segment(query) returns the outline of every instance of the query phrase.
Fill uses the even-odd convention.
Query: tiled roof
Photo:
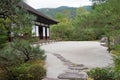
[[[28,11],[36,16],[37,16],[37,21],[41,22],[42,23],[50,25],[51,24],[57,24],[59,22],[49,17],[38,11],[33,8],[24,2],[22,0],[21,3],[20,1],[18,5],[23,8],[24,8]]]

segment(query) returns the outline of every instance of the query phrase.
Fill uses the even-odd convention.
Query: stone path
[[[68,69],[73,70],[85,70],[89,68],[86,67],[84,67],[86,66],[82,64],[78,64],[71,62],[71,61],[66,59],[62,56],[59,54],[54,54],[54,56],[55,56],[63,62],[63,64],[68,66]]]
[[[55,56],[63,62],[63,64],[68,66],[68,70],[65,72],[58,75],[58,78],[62,79],[71,78],[77,78],[75,79],[80,78],[82,80],[87,80],[87,76],[88,76],[86,72],[83,70],[85,70],[89,69],[82,64],[76,64],[72,62],[71,61],[66,59],[62,56],[59,54],[54,54],[54,56]]]

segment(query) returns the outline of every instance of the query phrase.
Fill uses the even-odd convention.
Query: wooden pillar
[[[42,39],[43,39],[43,27],[41,26],[39,26],[39,38]]]
[[[47,41],[47,27],[45,27],[45,38]]]

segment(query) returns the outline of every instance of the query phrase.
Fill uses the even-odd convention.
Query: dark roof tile
[[[57,24],[59,22],[49,17],[38,11],[33,8],[24,2],[22,0],[21,3],[20,1],[18,5],[23,8],[24,8],[33,14],[37,16],[37,21],[41,22],[42,23],[50,25],[51,24]]]

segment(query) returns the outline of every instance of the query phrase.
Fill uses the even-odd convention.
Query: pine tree
[[[22,7],[18,6],[18,5],[21,0],[1,0],[0,5],[1,6],[0,9],[0,13],[3,14],[4,17],[0,17],[3,18],[0,24],[4,26],[3,27],[6,29],[4,31],[6,32],[5,36],[6,35],[8,39],[8,41],[11,41],[13,36],[16,37],[20,36],[26,33],[29,33],[30,35],[32,27],[30,26],[32,26],[32,22],[35,18],[35,17],[31,15],[31,14],[26,11],[28,10],[26,10]],[[10,35],[12,34],[14,33],[14,35]]]

